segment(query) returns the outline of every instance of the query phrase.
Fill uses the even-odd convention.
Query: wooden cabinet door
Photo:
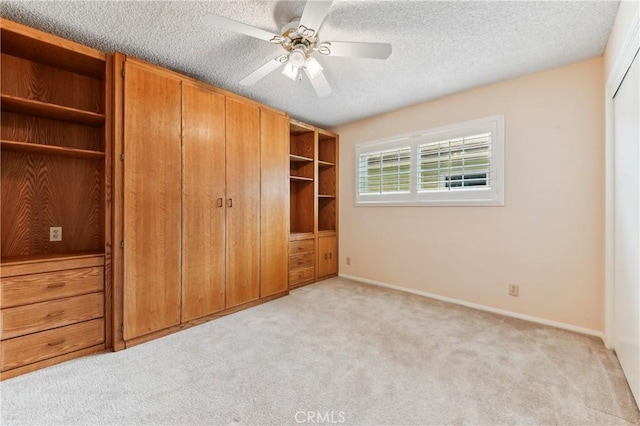
[[[226,166],[227,188],[227,240],[226,269],[227,273],[226,286],[226,308],[230,308],[259,298],[260,263],[260,111],[258,107],[232,98],[226,98]]]
[[[124,339],[127,340],[175,325],[180,323],[181,241],[181,81],[159,69],[134,60],[127,60],[125,64],[124,99],[124,201]]]
[[[264,297],[286,291],[288,287],[288,271],[289,201],[289,119],[285,116],[262,108],[261,113],[261,260],[260,296]]]
[[[330,237],[319,237],[318,277],[320,278],[337,274],[338,266],[337,259],[337,237],[332,236]]]
[[[183,81],[182,92],[182,213],[183,217],[182,234],[182,323],[222,310],[225,305],[225,159],[225,96],[199,87]]]

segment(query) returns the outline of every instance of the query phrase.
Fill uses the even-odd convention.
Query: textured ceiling
[[[611,31],[618,6],[618,1],[591,2],[476,1],[468,2],[413,1],[334,1],[319,33],[322,41],[353,41],[386,42],[393,44],[393,54],[386,60],[319,57],[334,92],[329,97],[318,98],[308,80],[293,82],[277,71],[250,87],[240,86],[238,81],[272,58],[284,52],[280,46],[205,25],[200,18],[207,13],[216,14],[278,33],[281,26],[292,18],[301,15],[305,3],[296,1],[72,1],[15,2],[3,0],[0,4],[2,16],[108,52],[117,50],[175,70],[290,113],[294,117],[326,128],[491,83],[566,64],[602,54]]]

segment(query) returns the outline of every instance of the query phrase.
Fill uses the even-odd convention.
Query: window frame
[[[504,181],[505,169],[504,163],[505,149],[504,115],[495,115],[488,117],[409,133],[373,141],[359,143],[355,145],[355,206],[503,206],[505,189]],[[490,188],[480,187],[462,187],[452,191],[448,188],[444,190],[418,191],[419,147],[425,144],[475,135],[483,133],[491,133],[491,153],[489,170],[495,174]],[[402,194],[395,193],[377,194],[360,194],[360,156],[364,154],[397,149],[410,148],[411,152],[410,185],[410,192]]]

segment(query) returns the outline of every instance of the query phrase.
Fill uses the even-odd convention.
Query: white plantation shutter
[[[359,169],[359,192],[362,194],[379,194],[402,193],[409,193],[411,189],[410,185],[411,167],[411,147],[407,147],[399,149],[366,153],[360,156]]]
[[[414,133],[386,140],[356,144],[356,205],[504,205],[504,119],[502,115]]]
[[[491,145],[492,137],[491,132],[477,135],[423,144],[418,146],[418,192],[429,191],[475,189],[491,187]]]

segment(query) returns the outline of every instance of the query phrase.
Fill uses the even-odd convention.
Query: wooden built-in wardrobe
[[[114,344],[116,348],[136,344],[236,309],[287,294],[289,214],[288,179],[289,119],[287,115],[241,97],[228,93],[168,70],[116,53],[116,152],[119,162],[115,174],[116,210],[116,240],[120,242],[120,251],[115,258],[117,272],[114,276],[116,301],[114,313],[120,325]]]

